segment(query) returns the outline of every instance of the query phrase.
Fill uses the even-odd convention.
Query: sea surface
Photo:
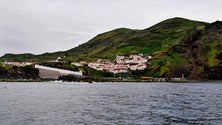
[[[44,82],[36,83],[14,83],[0,82],[0,125],[222,125],[222,83],[91,83],[93,84],[85,83]]]

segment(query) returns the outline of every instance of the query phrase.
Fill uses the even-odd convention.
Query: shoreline
[[[38,79],[34,80],[36,79],[0,79],[0,82],[45,82],[43,81]]]
[[[103,82],[130,82],[128,83],[137,82],[144,83],[155,82],[159,83],[163,82],[172,83],[205,83],[209,82],[214,83],[221,82],[222,84],[222,80],[206,80],[208,79],[200,80],[191,80],[187,79],[177,80],[169,80],[165,78],[160,78],[144,79],[118,79],[102,78],[88,78],[84,79],[74,79],[70,80],[54,79],[0,79],[0,82],[57,82],[55,81],[64,82],[86,82],[90,83]]]

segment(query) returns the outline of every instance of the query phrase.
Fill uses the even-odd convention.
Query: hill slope
[[[56,59],[59,55],[61,57],[65,56],[69,59],[74,60],[92,60],[98,58],[106,58],[113,59],[117,54],[121,55],[141,53],[152,53],[157,51],[164,50],[178,43],[194,32],[194,28],[205,25],[207,23],[198,22],[185,19],[181,18],[172,18],[159,23],[147,29],[141,30],[134,30],[123,28],[118,29],[114,30],[98,35],[86,43],[74,48],[67,51],[62,52],[50,53],[46,53],[41,55],[23,54],[20,55],[8,54],[0,58],[3,62],[3,60],[25,61],[23,60],[38,61],[43,61],[52,59]]]
[[[123,28],[118,29],[114,30],[98,35],[86,43],[74,48],[67,51],[61,52],[51,53],[47,53],[40,55],[35,55],[27,54],[19,55],[7,54],[0,59],[0,60],[29,61],[43,61],[51,59],[56,59],[58,56],[63,57],[67,60],[75,61],[86,60],[90,61],[95,60],[98,58],[103,58],[114,59],[117,54],[120,55],[136,54],[141,53],[147,54],[151,54],[155,57],[151,60],[152,64],[143,74],[144,75],[154,76],[159,77],[180,77],[183,73],[187,78],[196,79],[222,79],[222,22],[218,21],[210,24],[181,18],[173,18],[161,22],[149,28],[142,30],[134,30]]]
[[[179,77],[183,74],[187,77],[191,79],[222,79],[222,22],[217,21],[211,24],[206,24],[203,28],[202,26],[197,28],[190,34],[187,37],[163,52],[158,53],[153,60],[152,67],[153,65],[152,70],[157,71],[159,76],[172,77]]]
[[[206,23],[197,22],[180,18],[174,18],[162,22],[150,28],[143,30],[137,30],[123,29],[125,28],[118,29],[101,34],[92,39],[88,42],[68,51],[68,57],[74,55],[82,58],[88,60],[86,59],[93,58],[106,58],[110,59],[114,58],[117,54],[122,55],[132,54],[145,53],[152,53],[158,51],[164,50],[176,44],[177,44],[188,36],[194,32],[194,29],[200,26],[206,25],[204,24]]]

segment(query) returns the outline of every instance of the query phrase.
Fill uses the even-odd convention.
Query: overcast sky
[[[134,29],[144,29],[168,18],[179,17],[208,22],[213,22],[217,20],[222,20],[222,0],[0,0],[0,56],[1,56],[7,53],[29,53],[38,54],[47,52],[51,52],[67,50],[86,42],[98,34],[118,28],[123,27]]]

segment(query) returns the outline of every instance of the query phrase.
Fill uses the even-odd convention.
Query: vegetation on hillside
[[[0,59],[2,61],[6,60],[11,61],[32,61],[39,62],[56,59],[58,57],[64,57],[68,60],[73,61],[80,61],[82,60],[91,61],[95,60],[99,58],[114,59],[116,55],[122,55],[137,54],[142,53],[146,54],[164,50],[177,44],[191,34],[198,27],[203,26],[207,23],[198,22],[185,19],[181,18],[173,18],[162,22],[155,25],[147,29],[141,30],[134,30],[123,28],[117,29],[98,35],[86,43],[85,43],[67,51],[62,52],[50,53],[46,53],[41,55],[23,54],[21,55],[7,54]]]
[[[128,75],[136,77],[148,76],[157,77],[180,77],[183,73],[187,78],[194,79],[222,79],[222,34],[222,22],[218,21],[210,24],[209,23],[201,22],[180,18],[173,18],[161,22],[149,28],[142,30],[134,30],[123,28],[117,29],[104,33],[98,35],[86,43],[85,43],[67,51],[52,53],[47,53],[40,55],[24,54],[20,55],[8,54],[0,58],[0,61],[28,61],[41,62],[49,60],[54,60],[58,57],[63,57],[65,61],[69,62],[76,61],[94,61],[99,58],[108,59],[113,60],[118,55],[123,55],[138,54],[140,53],[152,55],[154,57],[150,61],[151,63],[145,71],[130,71]],[[77,69],[82,70],[87,74],[91,75],[96,74],[103,74],[97,77],[109,76],[111,74],[104,74],[85,67],[81,68]],[[76,67],[71,67],[67,65],[66,68],[77,70]],[[124,74],[119,74],[119,76],[123,76]]]

